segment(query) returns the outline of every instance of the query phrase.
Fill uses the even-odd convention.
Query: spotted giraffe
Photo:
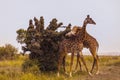
[[[95,64],[97,69],[96,74],[99,74],[99,69],[98,58],[98,54],[97,54],[99,46],[98,41],[92,36],[86,32],[86,37],[84,42],[83,43],[85,48],[88,48],[93,57],[94,60],[91,71],[90,71],[92,74]]]
[[[91,19],[93,18],[90,18],[89,14],[85,20],[84,21],[82,29],[83,28],[85,27],[85,37],[83,42],[83,46],[86,48],[88,48],[92,55],[94,60],[91,71],[90,72],[92,73],[95,65],[96,63],[97,70],[96,74],[100,73],[99,72],[98,60],[98,56],[97,53],[99,45],[97,41],[94,37],[87,33],[86,29],[86,25],[89,24],[97,24]],[[77,56],[77,62],[75,70],[77,70],[78,62],[80,66],[82,65],[81,64],[79,60],[80,55],[78,53]],[[75,30],[71,33],[75,33],[76,31]],[[68,34],[70,34],[69,32]],[[82,67],[80,67],[80,68],[81,68]]]
[[[65,58],[67,54],[67,53],[71,53],[71,57],[70,70],[70,74],[69,74],[71,78],[72,74],[72,69],[73,61],[75,53],[80,53],[81,57],[81,59],[83,63],[84,64],[87,71],[89,73],[88,69],[86,65],[86,61],[85,63],[83,56],[82,55],[83,44],[83,40],[85,36],[85,32],[84,31],[85,29],[84,28],[80,29],[78,29],[80,28],[76,26],[74,26],[73,30],[76,29],[76,27],[77,27],[77,30],[75,37],[74,35],[70,38],[64,39],[64,40],[60,42],[59,48],[59,52],[58,65],[58,75],[59,77],[60,64],[61,66],[62,62],[64,62],[63,67],[64,65],[64,71],[65,69]],[[69,36],[69,34],[65,35],[68,36]],[[82,36],[79,36],[80,35]]]

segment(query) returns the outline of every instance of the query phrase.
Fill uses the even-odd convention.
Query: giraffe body
[[[97,54],[99,46],[98,41],[92,36],[86,32],[86,37],[83,43],[85,48],[88,48],[93,57],[94,60],[93,65],[91,71],[92,74],[95,64],[97,69],[96,75],[97,74],[99,73],[98,62],[98,54]]]
[[[81,33],[84,33],[82,35],[78,35],[81,36],[84,35],[84,39],[83,39],[83,45],[85,48],[88,48],[90,51],[92,55],[94,60],[93,65],[92,65],[91,74],[93,70],[96,63],[96,68],[97,68],[97,74],[99,73],[99,68],[98,68],[98,55],[97,55],[98,47],[99,47],[99,45],[96,39],[87,33],[87,31],[86,31],[86,26],[87,26],[87,24],[97,24],[92,20],[92,18],[91,19],[89,15],[87,17],[84,21],[82,28],[80,28],[81,29]],[[77,70],[77,67],[79,62],[80,68],[81,69],[81,64],[79,58],[81,57],[79,53],[77,54],[77,64],[76,64],[76,67],[75,70]],[[76,32],[77,32],[77,28],[73,29],[71,32],[68,33],[69,37],[73,37],[71,35],[76,35]],[[83,32],[82,31],[83,31]],[[85,35],[84,34],[85,34]]]
[[[75,37],[74,34],[71,38],[65,39],[61,42],[59,47],[59,51],[60,55],[59,53],[58,66],[58,72],[59,74],[60,66],[62,63],[63,61],[63,66],[65,71],[65,58],[67,54],[67,53],[71,53],[71,57],[70,70],[70,76],[72,76],[72,69],[73,61],[75,53],[80,53],[81,57],[82,55],[82,53],[83,52],[81,52],[83,48],[83,44],[84,34],[80,32],[82,31],[83,32],[82,30],[85,30],[83,29],[78,29],[77,34]],[[82,63],[83,62],[85,66],[87,71],[88,71],[88,69],[84,60],[82,56]],[[75,26],[73,29],[80,28],[76,26]],[[79,36],[80,35],[82,36]]]
[[[86,29],[86,25],[89,23],[92,24],[96,23],[92,20],[93,19],[88,16],[85,20],[82,28],[85,28],[85,37],[83,43],[84,48],[88,48],[93,57],[94,60],[91,71],[91,74],[93,70],[95,65],[96,65],[97,70],[96,74],[100,73],[99,72],[98,58],[98,54],[97,53],[99,46],[98,41],[92,36],[88,33],[87,33]],[[76,69],[75,70],[77,69],[78,61],[80,63],[79,59],[77,59]],[[76,57],[79,58],[79,56]],[[79,55],[79,54],[78,53],[78,55]],[[80,64],[80,66],[81,66],[81,65]]]
[[[92,54],[94,60],[93,65],[92,65],[91,74],[93,70],[96,63],[96,66],[98,66],[98,55],[97,52],[98,52],[99,44],[98,44],[98,41],[95,38],[86,32],[86,38],[84,39],[84,41],[83,41],[83,46],[84,46],[84,48],[88,48],[91,54]],[[75,70],[77,70],[78,64],[79,62],[80,70],[83,69],[81,68],[81,63],[79,59],[80,58],[80,55],[79,54],[77,54],[77,63],[76,63],[76,67]],[[98,67],[97,67],[97,72],[96,72],[97,75],[99,73]],[[76,72],[76,71],[75,72]]]
[[[96,42],[96,39],[94,38],[91,39],[92,36],[88,35],[90,36],[86,36],[89,34],[87,33],[86,32],[86,28],[87,24],[97,24],[92,20],[93,19],[89,17],[89,14],[86,19],[84,21],[82,28],[78,27],[79,26],[74,26],[72,30],[70,32],[66,34],[69,38],[68,40],[64,39],[60,44],[60,51],[59,51],[60,53],[58,61],[58,77],[59,75],[60,65],[63,61],[64,71],[65,69],[65,57],[68,52],[69,52],[73,53],[71,54],[71,58],[70,73],[70,77],[72,74],[71,69],[72,69],[74,54],[77,53],[78,53],[77,59],[77,63],[79,62],[79,58],[80,56],[83,63],[84,64],[86,69],[90,76],[91,74],[88,70],[86,65],[86,61],[85,63],[82,53],[83,45],[84,43],[84,47],[90,48],[90,50],[93,56],[94,60],[91,72],[92,72],[93,69],[96,62],[97,68],[98,71],[98,60],[96,54],[96,50],[95,52],[93,47],[92,49],[92,46],[97,44],[97,41],[96,44],[93,44],[90,42],[95,40]],[[72,38],[74,40],[69,40]]]

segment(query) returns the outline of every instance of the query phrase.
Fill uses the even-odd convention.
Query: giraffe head
[[[77,35],[78,33],[82,32],[82,27],[76,26],[74,26],[71,31],[66,34],[66,36],[70,37],[73,36]]]
[[[90,19],[90,15],[87,15],[87,17],[84,21],[84,24],[92,24],[96,25],[95,21],[91,18]]]
[[[82,28],[84,27],[75,26],[74,26],[70,32],[66,34],[66,36],[71,37],[72,36],[83,35],[82,32],[83,32]],[[92,17],[91,19],[89,15],[87,15],[87,17],[84,21],[84,22],[83,26],[86,26],[88,24],[92,24],[96,25],[95,21],[93,19],[92,21]]]

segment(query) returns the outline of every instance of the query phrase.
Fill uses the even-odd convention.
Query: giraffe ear
[[[90,15],[87,15],[87,18],[90,18]]]

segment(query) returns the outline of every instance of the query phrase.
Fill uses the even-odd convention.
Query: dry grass
[[[119,80],[120,76],[119,78],[120,72],[120,56],[100,56],[99,59],[100,65],[99,63],[100,67],[100,73],[99,75],[95,75],[91,78],[87,73],[83,65],[82,64],[83,71],[81,72],[80,73],[79,69],[78,67],[78,72],[72,75],[74,76],[71,78],[66,75],[62,72],[61,71],[61,76],[59,77],[56,76],[56,73],[51,72],[49,73],[34,73],[31,71],[27,71],[29,72],[24,73],[21,68],[22,63],[26,60],[26,57],[22,57],[22,55],[20,58],[16,60],[13,60],[9,61],[11,60],[0,61],[0,80]],[[87,63],[87,65],[90,71],[92,63],[93,60],[91,56],[85,56],[85,59]],[[69,67],[70,57],[67,57],[67,71],[69,71]],[[76,59],[74,59],[74,66],[75,68],[76,60]]]

